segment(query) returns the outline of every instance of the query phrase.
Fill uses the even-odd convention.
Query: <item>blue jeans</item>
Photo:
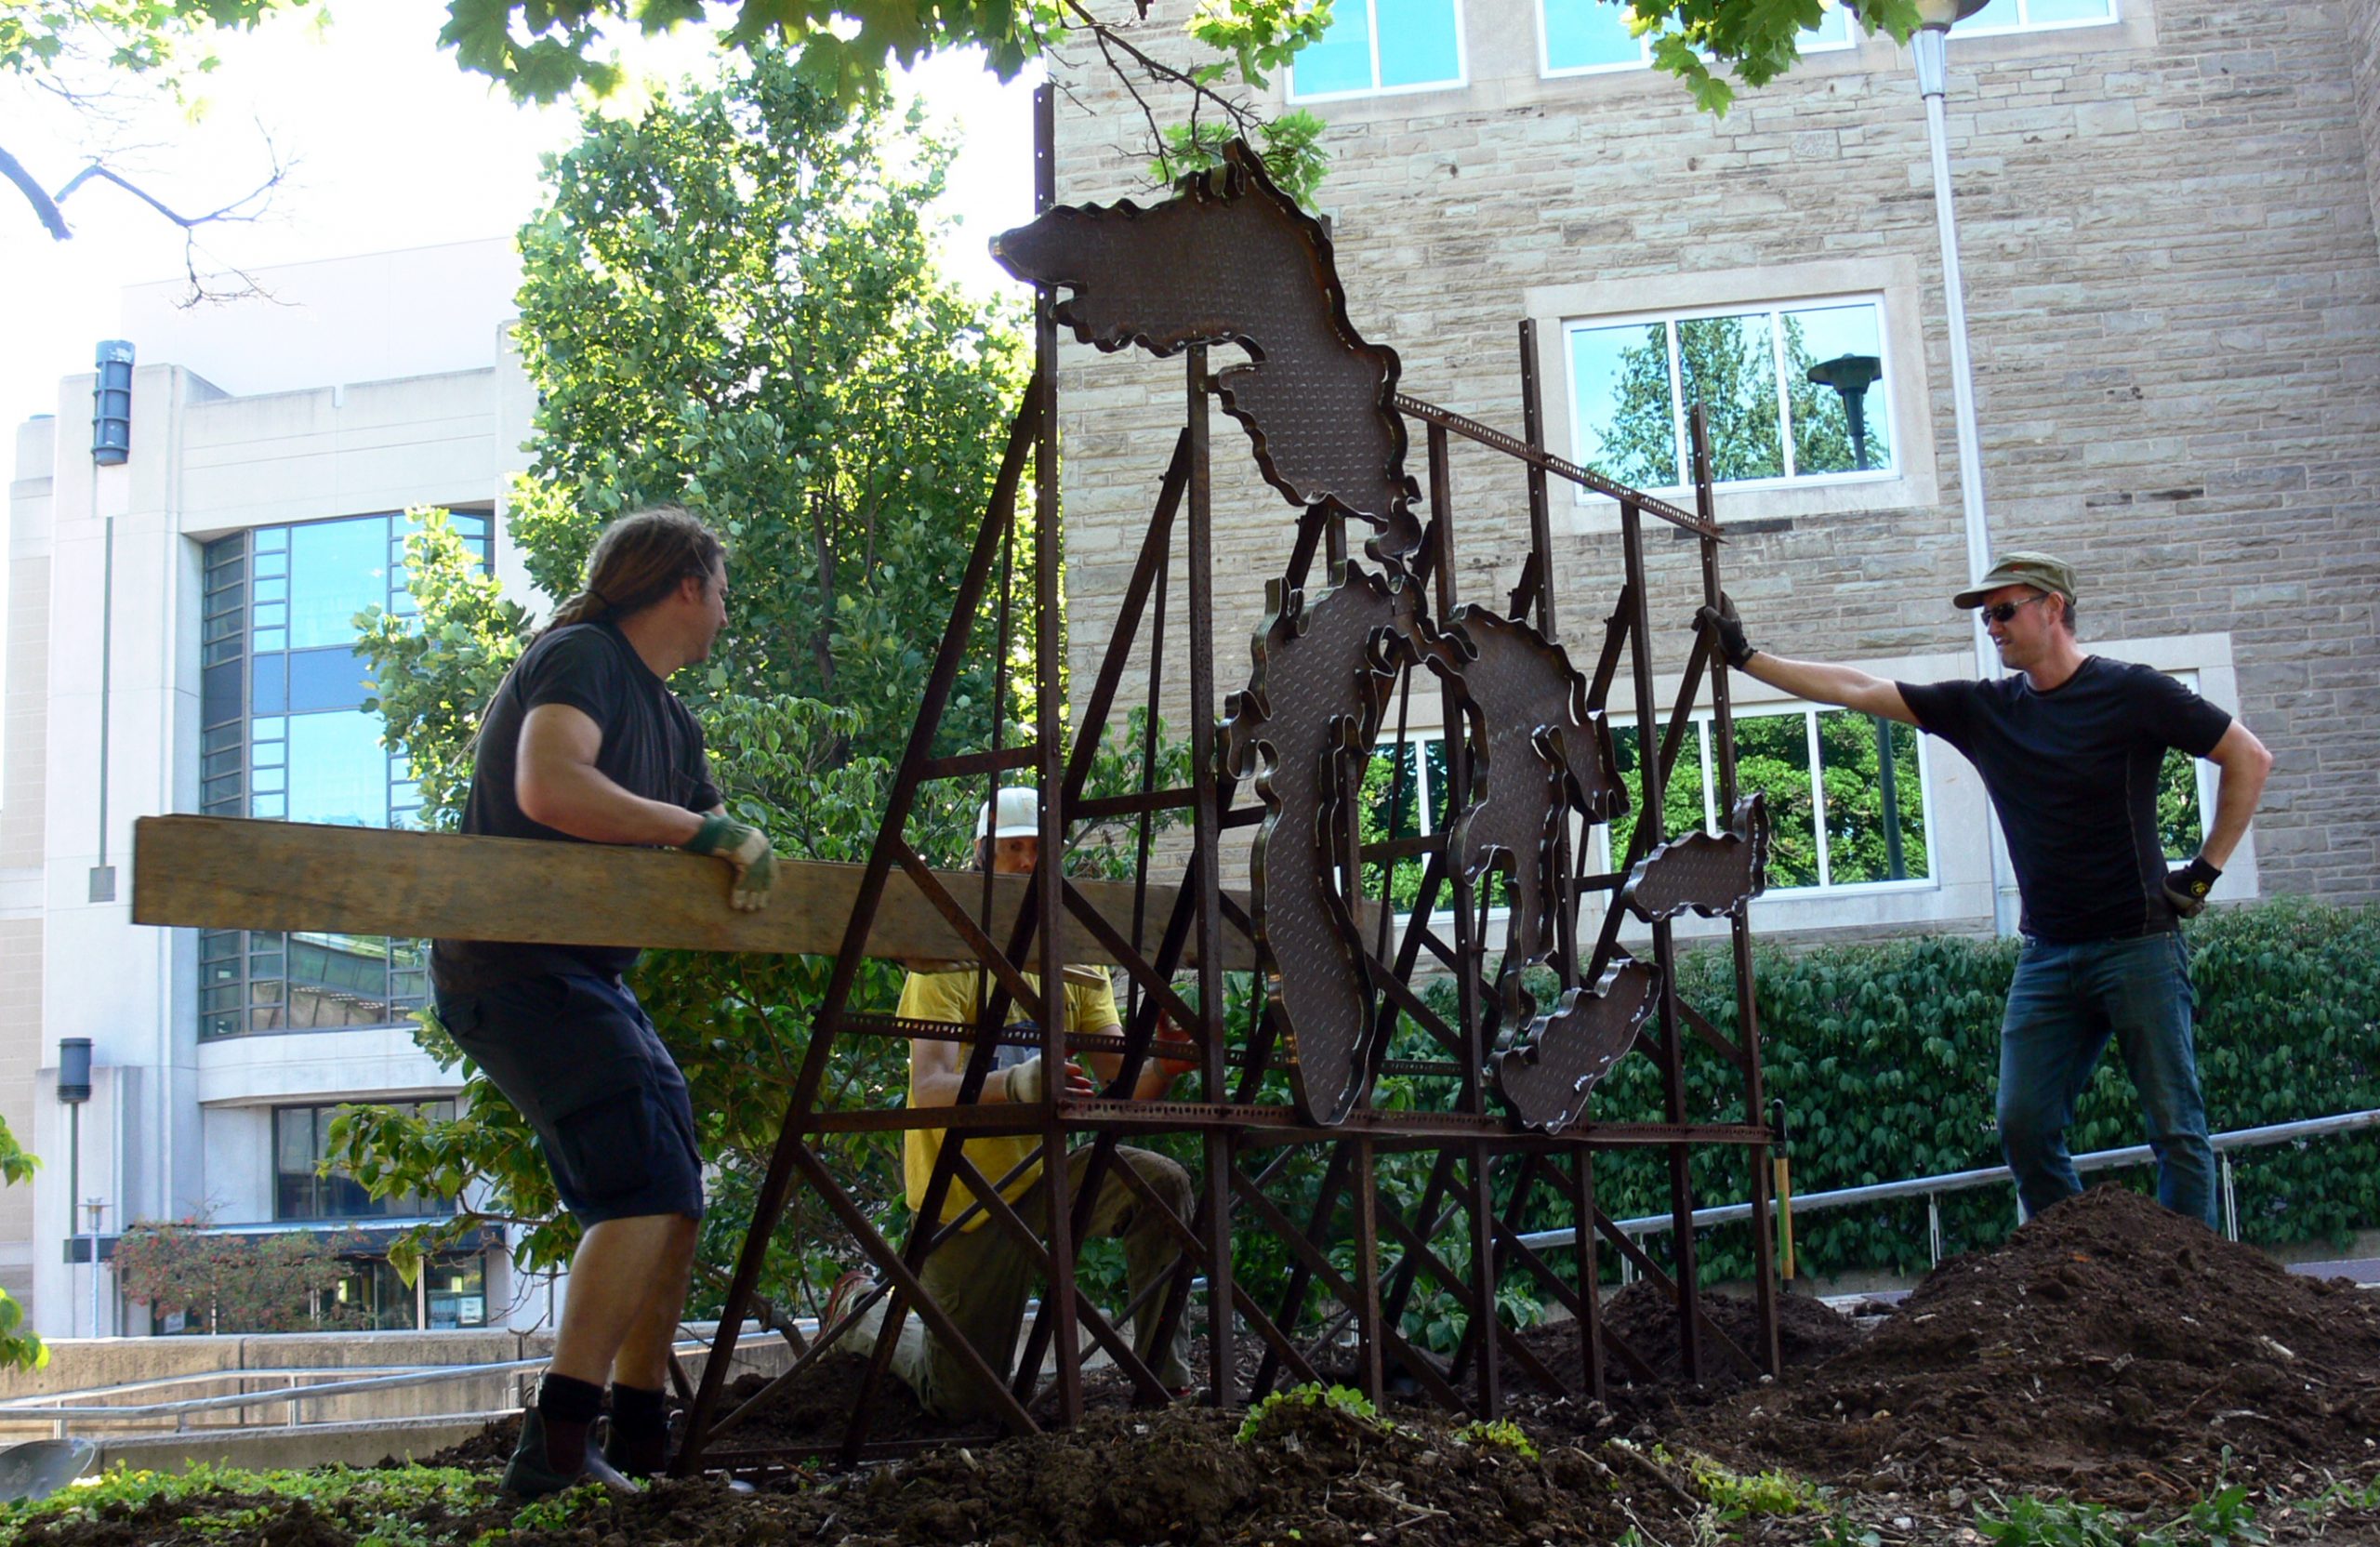
[[[2186,946],[2177,932],[2128,940],[2058,945],[2029,940],[2023,949],[2006,1005],[2002,1034],[1998,1117],[2003,1149],[2029,1218],[2082,1190],[2066,1141],[2076,1105],[2110,1036],[2116,1040],[2141,1103],[2148,1140],[2158,1162],[2158,1198],[2164,1207],[2215,1227],[2215,1162],[2196,1067],[2192,1033],[2193,998]]]

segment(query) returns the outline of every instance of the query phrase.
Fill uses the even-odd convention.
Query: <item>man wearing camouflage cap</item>
[[[1951,604],[1979,610],[2008,676],[1921,685],[1884,681],[1850,667],[1785,659],[1752,647],[1730,603],[1698,613],[1732,667],[1793,695],[1913,724],[1955,747],[1977,768],[2002,824],[2022,899],[2024,945],[2003,1020],[1998,1114],[2003,1147],[2029,1216],[2082,1190],[2066,1141],[2076,1104],[2110,1037],[2116,1040],[2140,1098],[2164,1207],[2215,1224],[2215,1170],[2191,1040],[2192,993],[2179,920],[2198,914],[2255,811],[2272,759],[2248,728],[2165,673],[2082,652],[2074,635],[2076,580],[2070,566],[2046,553],[2010,551]],[[2198,855],[2169,872],[2156,826],[2157,774],[2169,747],[2215,761],[2220,772],[2215,810]]]

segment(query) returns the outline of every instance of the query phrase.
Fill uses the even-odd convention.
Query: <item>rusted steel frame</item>
[[[1132,570],[1129,576],[1105,653],[1075,729],[1076,742],[1064,784],[1064,806],[1070,815],[1078,813],[1084,787],[1120,685],[1130,649],[1170,550],[1172,527],[1188,479],[1189,433],[1186,428],[1178,437]]]
[[[1680,1284],[1609,1218],[1598,1210],[1595,1215],[1597,1228],[1659,1291],[1675,1296],[1680,1294]],[[1712,1335],[1748,1368],[1760,1368],[1701,1308],[1698,1298],[1693,1310],[1697,1330]]]
[[[1361,1309],[1360,1292],[1329,1262],[1329,1256],[1304,1238],[1279,1207],[1236,1170],[1230,1180],[1235,1189],[1297,1259],[1306,1263],[1323,1288],[1343,1305]],[[1458,1392],[1439,1375],[1434,1365],[1413,1349],[1395,1329],[1394,1320],[1383,1316],[1379,1323],[1379,1338],[1384,1350],[1395,1352],[1412,1376],[1444,1407],[1460,1410],[1467,1406]]]
[[[1419,857],[1436,853],[1444,848],[1443,839],[1438,834],[1417,834],[1364,844],[1361,851],[1362,860],[1368,864],[1385,864],[1398,860]]]
[[[1304,1382],[1316,1382],[1320,1378],[1289,1333],[1267,1316],[1245,1288],[1232,1281],[1233,1304],[1268,1345],[1268,1357],[1277,1353]],[[1208,1247],[1197,1230],[1183,1223],[1129,1166],[1119,1172],[1163,1227],[1183,1250],[1183,1263],[1206,1267],[1210,1285],[1214,1282],[1213,1264],[1206,1256]],[[1217,1400],[1227,1404],[1231,1395],[1227,1389]]]
[[[894,838],[896,862],[910,876],[923,897],[941,914],[962,941],[1025,1013],[1038,1023],[1047,1019],[1050,1012],[1041,993],[1027,983],[1023,973],[1003,954],[965,906],[948,892],[920,854],[903,839]]]
[[[1167,602],[1170,581],[1170,543],[1160,553],[1154,581],[1156,606],[1150,627],[1146,699],[1143,732],[1141,796],[1151,797],[1156,793],[1157,735],[1161,704]],[[1145,939],[1155,813],[1153,808],[1140,811],[1135,821],[1134,900],[1132,917],[1132,939]],[[1128,1010],[1136,1016],[1141,1007],[1137,987],[1128,987]],[[1177,440],[1186,485],[1187,436]]]
[[[1283,575],[1288,589],[1302,588],[1310,577],[1313,556],[1326,526],[1335,527],[1322,504],[1303,508],[1300,512],[1293,546]],[[1334,543],[1326,562],[1326,582],[1336,563],[1344,558],[1343,543]]]
[[[849,1012],[845,1019],[845,1036],[873,1036],[898,1039],[950,1042],[972,1046],[985,1034],[974,1027],[939,1022],[908,1020],[895,1016],[865,1012]],[[1075,1052],[1122,1052],[1131,1045],[1128,1034],[1068,1033],[1066,1039],[1068,1050]],[[1149,1041],[1149,1051],[1175,1057],[1196,1056],[1199,1044],[1185,1040]],[[990,1035],[998,1046],[1038,1046],[1038,1032],[1003,1029]],[[1226,1062],[1242,1063],[1245,1054],[1227,1051]]]
[[[1379,1200],[1380,1216],[1405,1248],[1405,1261],[1417,1261],[1470,1315],[1474,1328],[1483,1323],[1493,1329],[1497,1346],[1532,1379],[1540,1382],[1551,1392],[1559,1393],[1567,1389],[1520,1339],[1516,1329],[1504,1327],[1494,1312],[1492,1287],[1484,1313],[1476,1284],[1465,1284],[1464,1276],[1448,1267],[1416,1229],[1383,1198]],[[1482,1358],[1478,1387],[1481,1417],[1493,1418],[1500,1408],[1483,1406],[1493,1396],[1501,1402],[1501,1358]],[[1489,1251],[1493,1251],[1493,1218],[1490,1214]],[[1461,1379],[1459,1364],[1450,1374],[1449,1381]],[[1490,1380],[1486,1374],[1490,1368],[1497,1368],[1497,1378]]]
[[[1449,1052],[1462,1059],[1468,1051],[1458,1027],[1449,1025],[1425,1003],[1402,976],[1380,976],[1385,1000],[1382,1013],[1389,1014],[1401,1010]],[[1367,960],[1377,974],[1384,974],[1387,967],[1367,954]]]
[[[1631,622],[1631,666],[1635,686],[1638,759],[1643,804],[1631,840],[1631,862],[1665,838],[1665,791],[1669,769],[1655,749],[1654,728],[1658,723],[1649,641],[1648,574],[1645,561],[1641,517],[1634,502],[1623,501],[1620,508],[1624,559],[1635,607]],[[1699,1383],[1703,1366],[1696,1295],[1698,1289],[1689,1149],[1682,1143],[1669,1149],[1673,1243],[1678,1264],[1677,1301],[1681,1353],[1687,1380]],[[1682,1044],[1676,1010],[1674,942],[1668,922],[1652,924],[1653,957],[1659,972],[1660,1068],[1666,1117],[1673,1124],[1686,1120]],[[1613,906],[1605,935],[1615,938],[1620,907]]]
[[[1479,1139],[1509,1153],[1584,1143],[1594,1148],[1658,1147],[1681,1143],[1763,1147],[1774,1137],[1765,1125],[1687,1123],[1585,1125],[1557,1137],[1518,1132],[1501,1116],[1475,1117],[1458,1113],[1396,1113],[1358,1109],[1334,1128],[1303,1125],[1290,1106],[1166,1102],[1121,1102],[1091,1098],[1063,1103],[1067,1121],[1076,1131],[1203,1132],[1218,1127],[1236,1129],[1245,1144],[1271,1144],[1333,1142],[1359,1131],[1376,1140],[1384,1153],[1437,1148],[1440,1141]],[[894,1131],[941,1127],[973,1137],[1037,1132],[1038,1117],[1021,1117],[982,1106],[897,1108],[813,1114],[799,1129],[804,1134]]]
[[[1520,587],[1515,587],[1514,615],[1520,616],[1519,598],[1525,586],[1533,599],[1537,626],[1548,641],[1560,639],[1554,583],[1554,559],[1550,522],[1550,502],[1545,468],[1532,459],[1526,464],[1531,549]],[[1580,985],[1578,945],[1578,892],[1570,883],[1573,821],[1566,814],[1558,826],[1553,867],[1558,895],[1554,899],[1558,980],[1565,989]],[[1540,354],[1535,320],[1524,318],[1518,325],[1524,433],[1528,449],[1540,456],[1544,453],[1543,417],[1540,379]],[[1577,834],[1580,848],[1585,847],[1583,827]]]
[[[1510,1193],[1510,1207],[1517,1213],[1525,1210],[1544,1157],[1541,1152],[1521,1152],[1521,1168]],[[1478,1321],[1474,1317],[1464,1332],[1449,1362],[1449,1379],[1460,1381],[1471,1359],[1479,1352]],[[1501,1280],[1505,1252],[1501,1244],[1505,1237],[1514,1235],[1501,1212],[1491,1214],[1491,1247],[1498,1258],[1498,1284]],[[1553,1389],[1559,1391],[1567,1389],[1556,1382]]]
[[[1195,805],[1196,792],[1186,786],[1162,790],[1099,797],[1086,797],[1070,804],[1069,813],[1077,820],[1091,820],[1119,816],[1141,816],[1169,811],[1188,809]]]
[[[721,1324],[687,1420],[685,1437],[669,1471],[680,1477],[700,1469],[705,1427],[715,1413],[744,1316],[751,1302],[771,1235],[782,1217],[800,1141],[796,1130],[815,1102],[836,1036],[836,1019],[846,1006],[864,956],[866,940],[894,859],[885,839],[903,832],[944,709],[965,655],[973,618],[1017,494],[1025,458],[1038,430],[1041,397],[1038,382],[1029,385],[1015,417],[977,539],[954,597],[952,613],[922,694],[919,712],[894,778],[844,940],[813,1025],[811,1042],[754,1207],[753,1223],[722,1302]]]
[[[1355,1158],[1354,1151],[1358,1141],[1347,1140],[1333,1144],[1309,1215],[1305,1236],[1310,1243],[1320,1246]],[[1301,1259],[1293,1261],[1277,1305],[1276,1319],[1289,1326],[1295,1326],[1312,1285],[1312,1273]],[[1278,1361],[1269,1351],[1254,1374],[1250,1390],[1250,1401],[1257,1401],[1269,1394],[1278,1374]],[[1286,1151],[1275,1167],[1268,1168],[1250,1183],[1260,1190],[1280,1164],[1286,1164],[1290,1156]],[[1357,1258],[1359,1275],[1365,1258],[1359,1250]]]
[[[1578,1276],[1578,1290],[1583,1308],[1579,1319],[1582,1366],[1591,1399],[1603,1402],[1606,1394],[1606,1378],[1600,1330],[1604,1325],[1600,1299],[1599,1266],[1595,1253],[1594,1204],[1591,1151],[1582,1145],[1572,1152],[1569,1178],[1575,1271]]]
[[[1755,1263],[1755,1291],[1762,1327],[1764,1367],[1771,1376],[1782,1376],[1769,1167],[1756,1155],[1748,1157]],[[1748,906],[1730,918],[1730,938],[1748,1122],[1765,1122],[1766,1114]],[[1720,804],[1731,812],[1738,795],[1738,770],[1733,736],[1732,685],[1727,666],[1716,659],[1716,641],[1703,641],[1712,654],[1712,723]],[[1689,421],[1698,510],[1717,525],[1707,413],[1698,403]],[[1699,546],[1704,604],[1719,606],[1723,594],[1716,546],[1706,540]]]
[[[1225,1094],[1223,972],[1216,957],[1224,914],[1220,880],[1221,814],[1217,800],[1214,705],[1218,704],[1214,639],[1210,396],[1214,387],[1208,374],[1206,345],[1193,344],[1186,350],[1186,404],[1190,445],[1188,554],[1192,766],[1197,796],[1193,815],[1199,1000],[1206,1054],[1201,1071],[1201,1091],[1213,1099]],[[1209,1276],[1209,1343],[1210,1400],[1225,1402],[1236,1380],[1230,1249],[1230,1197],[1228,1175],[1234,1168],[1233,1133],[1226,1129],[1209,1129],[1204,1136]]]
[[[956,1161],[959,1180],[968,1186],[994,1223],[1010,1234],[1046,1279],[1053,1267],[1051,1251],[998,1188],[961,1152]],[[1119,1368],[1142,1389],[1144,1395],[1161,1400],[1168,1395],[1151,1371],[1097,1307],[1078,1301],[1078,1313],[1085,1329],[1108,1351]],[[1024,1367],[1038,1371],[1038,1359]]]
[[[713,1440],[734,1431],[750,1417],[762,1410],[794,1384],[858,1322],[866,1310],[891,1291],[889,1285],[878,1285],[860,1296],[857,1303],[832,1327],[822,1326],[815,1339],[783,1373],[768,1381],[759,1391],[721,1415],[708,1433]],[[721,1464],[714,1456],[712,1465]]]
[[[1360,1137],[1351,1142],[1355,1163],[1353,1218],[1357,1279],[1355,1299],[1352,1308],[1357,1325],[1360,1387],[1376,1407],[1385,1400],[1385,1379],[1382,1356],[1386,1331],[1380,1302],[1378,1274],[1379,1250],[1376,1158],[1371,1140]]]
[[[1038,756],[1038,748],[1030,742],[1014,747],[972,753],[955,754],[930,760],[925,768],[925,777],[932,780],[954,779],[1033,766]]]
[[[1456,1052],[1464,1065],[1459,1106],[1474,1117],[1488,1114],[1485,985],[1484,901],[1466,874],[1449,860],[1448,870],[1455,892],[1457,991],[1461,1045]],[[1478,1313],[1491,1327],[1498,1326],[1490,1150],[1476,1142],[1468,1147],[1469,1176],[1464,1199],[1471,1225],[1473,1291]],[[1450,616],[1457,602],[1450,457],[1446,425],[1431,423],[1428,434],[1430,488],[1438,571],[1435,580],[1438,617]],[[1459,713],[1450,682],[1444,713],[1450,775],[1450,811],[1465,810],[1472,802],[1474,773],[1464,717]],[[1484,1356],[1477,1371],[1478,1411],[1491,1419],[1502,1406],[1501,1360]]]
[[[1687,531],[1702,533],[1707,530],[1701,519],[1670,504],[1620,484],[1559,456],[1532,449],[1523,442],[1472,419],[1403,393],[1394,394],[1391,403],[1397,411],[1423,421],[1435,430],[1448,430],[1606,496],[1638,505],[1642,509]]]
[[[1712,1050],[1744,1072],[1749,1073],[1751,1057],[1747,1051],[1729,1039],[1700,1012],[1682,998],[1679,1002],[1680,1014],[1687,1025]]]
[[[1125,971],[1128,977],[1203,1049],[1204,1041],[1200,1019],[1172,988],[1167,974],[1160,972],[1127,943],[1123,936],[1071,882],[1062,881],[1063,904]],[[1129,1055],[1120,1078],[1129,1078],[1138,1074],[1138,1061]]]
[[[925,1292],[916,1276],[808,1145],[796,1144],[794,1165],[869,1257],[893,1280],[893,1306],[885,1319],[882,1344],[889,1347],[895,1334],[903,1301],[907,1301],[926,1324],[993,1393],[994,1406],[1012,1432],[1028,1434],[1039,1432],[1029,1414],[1008,1393],[1004,1382],[973,1348],[942,1307]],[[854,1413],[855,1424],[866,1415],[863,1408]]]
[[[1045,1067],[1056,1071],[1065,1064],[1063,976],[1062,885],[1066,831],[1064,735],[1066,667],[1060,602],[1064,581],[1058,451],[1055,296],[1053,285],[1036,286],[1036,347],[1044,399],[1040,442],[1036,455],[1035,623],[1036,735],[1041,751],[1038,903],[1040,979],[1053,1012],[1042,1018]],[[1060,1413],[1069,1428],[1079,1422],[1083,1405],[1076,1284],[1076,1237],[1065,1152],[1067,1127],[1055,1100],[1048,1102],[1042,1183],[1047,1194],[1050,1264],[1043,1318],[1054,1314]],[[1053,96],[1046,86],[1036,93],[1036,211],[1044,215],[1057,204]]]

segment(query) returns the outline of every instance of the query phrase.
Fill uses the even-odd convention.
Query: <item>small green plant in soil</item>
[[[1986,1540],[2004,1547],[2256,1547],[2270,1540],[2270,1533],[2259,1524],[2246,1487],[2225,1483],[2192,1504],[2183,1514],[2162,1526],[2139,1527],[2113,1510],[2088,1501],[2030,1498],[1994,1499],[2000,1514],[1978,1506],[1975,1527]]]
[[[454,1540],[429,1523],[443,1515],[462,1519],[487,1509],[495,1500],[496,1476],[459,1469],[414,1466],[364,1469],[332,1467],[305,1471],[258,1472],[198,1464],[178,1474],[119,1467],[41,1500],[0,1505],[0,1547],[9,1547],[35,1522],[64,1525],[157,1504],[183,1504],[205,1514],[207,1532],[230,1540],[245,1528],[280,1517],[300,1503],[352,1535],[356,1547],[428,1547]],[[575,1493],[549,1524],[564,1524],[583,1501]],[[478,1537],[484,1543],[502,1539],[499,1531]]]
[[[1811,1483],[1777,1469],[1748,1475],[1738,1474],[1705,1458],[1694,1457],[1688,1462],[1697,1488],[1725,1520],[1734,1521],[1754,1516],[1788,1516],[1815,1511],[1821,1507],[1818,1490]]]
[[[1482,1448],[1495,1448],[1504,1449],[1527,1461],[1537,1461],[1541,1457],[1539,1448],[1515,1423],[1508,1420],[1474,1421],[1454,1431],[1452,1438],[1458,1443]]]
[[[1271,1394],[1249,1412],[1236,1435],[1238,1444],[1254,1443],[1274,1413],[1289,1407],[1323,1408],[1344,1414],[1384,1431],[1395,1426],[1382,1420],[1375,1406],[1355,1388],[1333,1384],[1307,1383]]]

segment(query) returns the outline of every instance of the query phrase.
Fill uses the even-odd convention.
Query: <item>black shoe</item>
[[[524,1501],[552,1496],[590,1480],[636,1491],[639,1486],[621,1474],[593,1445],[588,1448],[581,1468],[575,1474],[558,1471],[549,1460],[543,1415],[534,1408],[524,1411],[519,1442],[498,1485],[504,1493]]]

